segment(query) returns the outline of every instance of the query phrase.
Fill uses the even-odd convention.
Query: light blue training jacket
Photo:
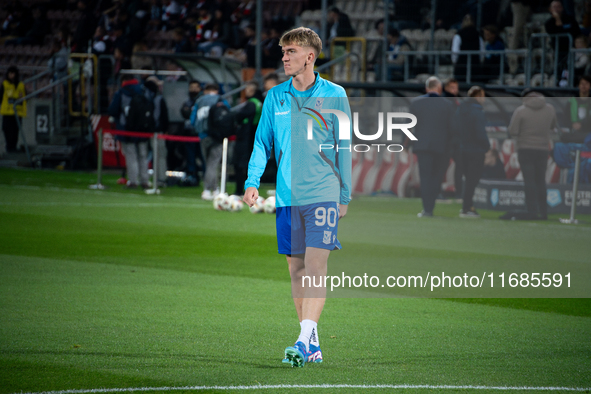
[[[293,87],[291,79],[272,88],[265,99],[255,138],[254,147],[248,167],[248,178],[244,187],[258,187],[273,147],[278,166],[276,192],[276,206],[280,207],[305,205],[321,202],[335,202],[347,205],[351,199],[351,113],[345,90],[340,86],[321,78],[315,71],[316,78],[313,87],[302,93]],[[349,139],[340,139],[338,116],[332,113],[322,113],[322,109],[343,111],[349,118],[349,128],[343,128]],[[308,139],[310,123],[312,127],[312,139]]]

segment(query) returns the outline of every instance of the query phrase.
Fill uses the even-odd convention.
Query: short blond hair
[[[303,47],[310,47],[314,50],[316,59],[322,50],[322,42],[319,36],[312,30],[308,28],[304,27],[300,27],[291,30],[284,33],[279,42],[279,46],[293,45],[297,45]]]

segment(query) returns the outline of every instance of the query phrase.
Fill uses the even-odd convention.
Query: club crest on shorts
[[[324,231],[323,242],[323,243],[328,245],[329,244],[331,243],[331,238],[332,232],[330,231]]]

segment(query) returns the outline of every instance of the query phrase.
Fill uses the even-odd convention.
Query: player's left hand
[[[348,205],[339,204],[339,220],[343,218],[346,214],[347,213]]]

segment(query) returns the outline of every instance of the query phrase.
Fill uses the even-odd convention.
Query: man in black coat
[[[330,42],[334,37],[351,37],[355,36],[355,31],[351,23],[349,16],[338,9],[337,7],[333,6],[328,9],[327,21],[329,22],[327,26],[327,32],[326,36]]]
[[[413,100],[409,111],[417,117],[417,124],[414,129],[414,133],[417,138],[413,145],[413,152],[417,154],[419,167],[421,197],[423,205],[423,211],[419,213],[417,217],[429,217],[433,216],[435,201],[440,190],[443,177],[448,166],[449,158],[448,150],[451,138],[451,121],[455,109],[450,101],[441,97],[442,93],[442,83],[437,77],[431,77],[425,82],[426,94]]]
[[[545,23],[545,29],[547,33],[551,35],[558,34],[569,34],[573,40],[571,42],[568,37],[558,38],[558,54],[555,54],[558,58],[559,63],[561,67],[566,68],[567,64],[567,57],[570,50],[570,43],[574,43],[575,38],[581,34],[578,23],[574,17],[564,13],[564,9],[561,1],[555,0],[551,2],[549,9],[551,16]],[[552,44],[552,48],[556,47],[553,39]]]

